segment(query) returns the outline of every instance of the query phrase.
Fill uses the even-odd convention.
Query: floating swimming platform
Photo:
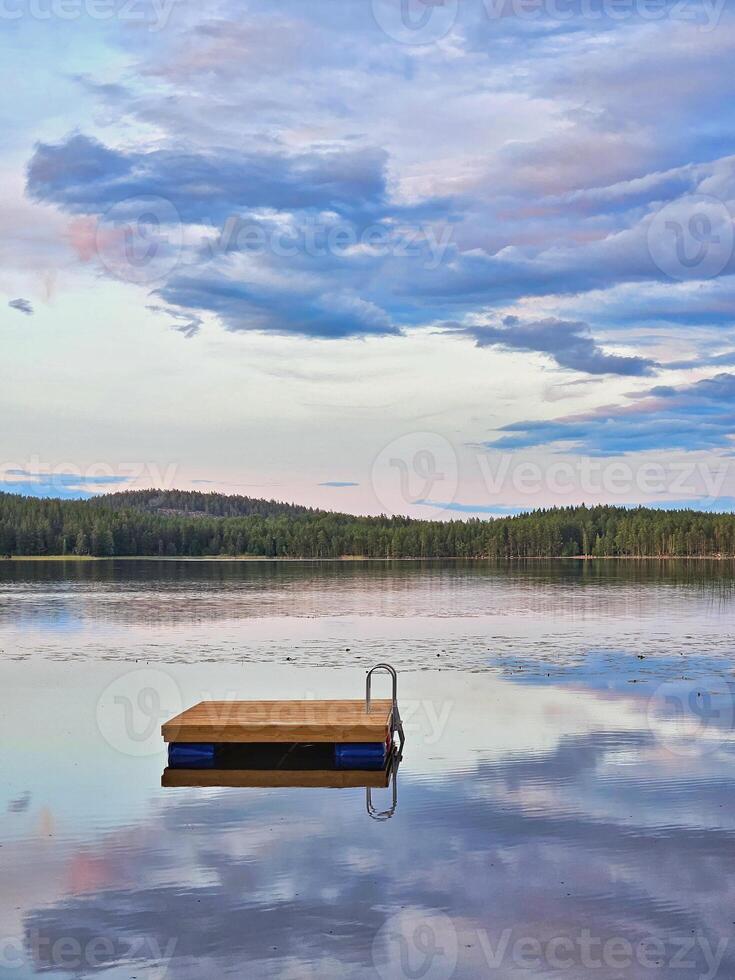
[[[365,700],[204,701],[188,709],[162,725],[162,735],[168,746],[168,768],[164,774],[164,785],[351,785],[348,778],[339,779],[338,774],[374,772],[385,775],[402,755],[405,738],[397,700],[397,673],[391,665],[380,663],[367,673]],[[372,675],[380,670],[389,673],[392,679],[392,699],[373,699],[371,692]],[[204,777],[205,770],[215,770],[217,775]],[[229,782],[216,783],[218,777]]]
[[[328,788],[332,789],[363,788],[381,789],[389,786],[393,771],[389,766],[384,770],[286,769],[266,769],[256,766],[249,768],[186,769],[173,767],[165,768],[162,778],[162,786],[170,788],[197,787],[212,788]],[[250,760],[242,759],[243,764],[251,765]]]
[[[177,765],[167,767],[162,774],[162,786],[166,788],[228,788],[289,789],[365,789],[365,806],[370,817],[379,821],[390,819],[396,811],[398,802],[398,770],[402,755],[395,749],[388,754],[384,768],[337,769],[333,746],[328,743],[316,744],[258,743],[219,745],[215,767],[193,768]],[[386,789],[392,787],[392,803],[388,809],[378,810],[373,803],[373,791]]]

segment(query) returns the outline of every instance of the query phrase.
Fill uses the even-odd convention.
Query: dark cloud
[[[18,298],[8,302],[9,307],[27,315],[32,315],[34,311],[32,304],[27,299],[22,298]]]
[[[624,356],[605,353],[593,338],[587,323],[548,318],[543,320],[523,322],[515,316],[506,316],[502,322],[502,326],[485,325],[464,327],[460,332],[473,338],[479,347],[497,347],[513,351],[532,351],[548,354],[561,367],[596,375],[609,374],[632,376],[650,375],[656,366],[655,361],[637,356]]]
[[[629,395],[629,405],[600,408],[593,412],[545,421],[527,421],[510,424],[501,430],[504,434],[496,440],[485,444],[489,449],[511,450],[564,443],[587,455],[605,456],[652,450],[719,450],[735,448],[732,437],[735,432],[735,375],[723,373],[682,387],[657,386],[645,392]]]
[[[214,149],[208,153],[171,150],[127,151],[114,150],[85,135],[77,134],[58,144],[38,144],[27,168],[27,191],[35,200],[54,203],[73,213],[101,214],[114,205],[147,197],[160,197],[171,203],[184,223],[220,222],[241,209],[260,208],[290,209],[335,208],[349,212],[382,204],[386,193],[385,175],[386,153],[380,149],[360,147],[327,148],[292,154],[266,149],[259,153]]]
[[[228,330],[255,330],[286,334],[294,334],[330,339],[359,335],[398,333],[383,310],[348,289],[322,293],[312,285],[302,282],[296,290],[288,284],[278,285],[234,280],[213,274],[206,276],[182,275],[174,278],[157,292],[166,303],[188,309],[207,310],[218,315]]]
[[[268,150],[251,154],[220,150],[207,153],[186,153],[163,150],[133,153],[112,150],[85,136],[76,135],[57,145],[39,144],[28,168],[28,193],[36,199],[54,203],[70,213],[102,214],[114,206],[116,218],[134,221],[153,209],[150,202],[162,199],[161,222],[178,222],[177,237],[189,227],[199,244],[186,251],[183,261],[156,293],[171,313],[182,320],[181,332],[193,337],[201,325],[200,312],[215,313],[228,330],[253,330],[327,338],[399,333],[399,320],[410,320],[417,300],[391,299],[397,288],[389,273],[379,275],[392,261],[402,269],[431,256],[429,242],[395,224],[440,210],[441,203],[401,208],[388,206],[385,174],[386,154],[383,150],[349,145],[293,154]],[[380,250],[364,245],[360,235],[377,228],[382,234]],[[243,229],[263,235],[255,254],[243,241]],[[329,244],[328,234],[336,228],[356,249]],[[159,250],[168,257],[173,241],[164,233]],[[312,226],[320,238],[313,247],[306,242]],[[201,238],[203,224],[215,234],[206,244]],[[404,244],[414,250],[410,255],[394,254]],[[408,282],[408,272],[400,271],[397,279]],[[250,208],[261,212],[261,219],[250,217]],[[383,294],[391,313],[381,306]],[[238,235],[231,234],[234,220]],[[263,208],[271,217],[262,219]]]

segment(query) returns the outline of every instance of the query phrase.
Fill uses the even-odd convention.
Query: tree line
[[[82,500],[43,499],[0,493],[0,556],[110,556],[193,557],[239,556],[299,558],[337,558],[349,556],[372,558],[523,558],[589,556],[598,557],[735,556],[735,515],[684,510],[634,509],[601,505],[543,509],[516,516],[485,520],[424,521],[401,517],[360,517],[253,498],[178,491],[131,491]]]

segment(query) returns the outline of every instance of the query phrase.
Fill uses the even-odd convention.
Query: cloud
[[[460,332],[473,338],[479,347],[498,347],[505,350],[518,351],[532,351],[548,354],[561,367],[596,375],[611,374],[630,376],[650,375],[656,366],[653,360],[637,356],[624,356],[605,353],[592,336],[589,326],[585,323],[548,318],[543,320],[523,322],[516,316],[505,316],[501,326],[480,325],[463,327]]]
[[[96,476],[65,472],[36,472],[12,467],[0,473],[0,491],[26,496],[44,498],[85,499],[131,481],[128,477],[118,476]]]
[[[731,366],[735,365],[735,350],[730,350],[719,354],[680,360],[669,362],[665,365],[667,369],[676,370],[688,369],[711,366]]]
[[[19,298],[9,301],[8,306],[19,311],[20,312],[27,315],[32,315],[34,311],[32,304],[26,299]]]
[[[28,497],[70,499],[87,499],[95,495],[90,492],[79,489],[69,488],[53,483],[46,483],[42,481],[6,481],[0,479],[0,492]]]
[[[318,484],[318,486],[324,487],[339,488],[357,487],[361,484],[351,481],[327,481]]]
[[[295,286],[286,281],[282,285],[239,280],[234,277],[212,273],[204,276],[183,275],[175,277],[157,292],[167,304],[189,309],[207,310],[218,315],[226,328],[233,331],[254,330],[285,334],[294,334],[331,339],[357,335],[398,333],[387,314],[374,304],[345,288],[321,294],[316,285],[303,281]]]
[[[726,256],[717,274],[686,265],[683,278],[702,289],[682,291],[659,211],[673,201],[681,228],[688,228],[687,197],[709,194],[721,213],[711,232],[721,240],[735,210],[735,161],[732,143],[735,31],[730,11],[698,3],[691,23],[667,15],[654,25],[632,12],[628,18],[518,19],[507,5],[461,5],[453,29],[436,43],[415,47],[398,43],[380,27],[368,4],[348,3],[328,12],[287,0],[276,9],[258,0],[243,7],[223,0],[216,13],[179,5],[165,32],[123,32],[113,43],[126,54],[124,72],[108,57],[104,74],[72,76],[77,104],[69,108],[69,126],[94,123],[119,141],[77,131],[55,143],[44,129],[26,168],[28,197],[76,218],[81,261],[93,259],[96,221],[109,210],[134,220],[142,198],[169,201],[187,243],[236,215],[267,228],[286,228],[326,215],[354,229],[376,222],[394,235],[425,221],[451,230],[451,244],[433,269],[421,251],[411,260],[393,248],[381,256],[363,248],[344,254],[251,255],[237,242],[213,256],[186,243],[177,268],[159,286],[158,301],[167,306],[184,337],[194,336],[207,312],[232,331],[249,330],[327,338],[401,333],[405,328],[523,311],[512,332],[491,324],[473,335],[477,343],[546,354],[562,367],[599,376],[651,374],[656,361],[635,333],[641,321],[638,294],[654,283],[663,290],[649,316],[688,330],[707,323],[726,324],[732,307],[708,287],[735,279],[735,256]],[[637,347],[635,358],[606,351],[597,339],[603,323],[621,333],[620,347]],[[717,14],[717,30],[698,30]],[[621,62],[638,84],[620,78]],[[425,106],[432,103],[432,126],[426,126]]]
[[[258,152],[238,152],[214,148],[208,152],[167,149],[128,151],[112,149],[83,134],[75,134],[59,144],[38,143],[27,169],[27,191],[33,199],[58,205],[76,214],[101,214],[113,206],[129,200],[132,210],[138,198],[157,197],[171,203],[184,223],[219,222],[243,209],[265,208],[284,209],[334,209],[351,213],[380,206],[386,197],[385,152],[377,148],[344,146],[317,148],[296,153],[265,147]]]
[[[512,516],[526,512],[533,508],[512,507],[501,505],[471,504],[456,502],[440,502],[427,499],[416,500],[417,504],[440,510],[465,514],[483,514],[493,516]]]
[[[108,216],[87,234],[99,244],[101,232],[115,244],[127,225],[134,235],[142,217],[152,211],[164,227],[161,238],[152,245],[146,240],[135,244],[154,249],[150,262],[165,260],[171,270],[156,293],[171,314],[183,320],[182,332],[192,337],[201,325],[201,312],[213,312],[229,330],[253,330],[327,338],[400,333],[393,316],[404,306],[408,318],[414,302],[390,302],[390,276],[380,277],[380,271],[391,263],[416,266],[415,257],[394,257],[393,235],[429,260],[436,243],[404,226],[440,205],[412,207],[389,204],[383,150],[372,147],[345,145],[320,147],[294,154],[268,147],[246,153],[218,148],[207,152],[113,150],[79,133],[60,144],[39,144],[28,167],[27,193],[36,200],[52,203],[76,215],[102,215],[113,207],[113,221]],[[382,235],[380,250],[361,239],[371,231]],[[253,250],[245,233],[258,232],[260,244]],[[334,245],[328,235],[346,235],[348,245]],[[393,314],[381,305],[381,292],[394,309]],[[85,248],[84,259],[94,257],[97,247]],[[311,245],[310,228],[320,239]],[[177,257],[175,241],[184,238]]]
[[[651,450],[732,450],[735,430],[735,374],[722,373],[714,377],[679,387],[657,386],[642,393],[628,395],[631,405],[603,407],[591,412],[552,420],[516,422],[503,427],[499,438],[483,445],[494,450],[511,450],[559,444],[568,445],[576,451],[592,456],[607,456]]]
[[[647,508],[669,510],[693,510],[714,513],[735,513],[735,497],[726,495],[715,497],[701,497],[648,502],[643,505]]]
[[[193,314],[185,313],[175,309],[153,305],[150,305],[146,307],[150,312],[161,313],[169,316],[176,321],[172,326],[173,330],[181,334],[187,339],[191,339],[199,333],[203,324],[202,318]]]

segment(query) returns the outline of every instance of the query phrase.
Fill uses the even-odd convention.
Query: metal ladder
[[[392,757],[390,765],[390,779],[392,783],[392,806],[387,810],[379,811],[373,806],[371,788],[366,788],[366,809],[370,817],[378,821],[384,821],[390,819],[395,812],[398,804],[397,791],[397,774],[399,765],[402,759],[405,736],[397,700],[397,672],[391,665],[384,663],[376,665],[368,671],[366,682],[366,712],[370,712],[372,703],[371,690],[372,675],[377,671],[384,671],[390,674],[392,678],[392,723],[391,740],[396,731],[399,736],[399,746],[397,752],[393,744],[392,749]]]

